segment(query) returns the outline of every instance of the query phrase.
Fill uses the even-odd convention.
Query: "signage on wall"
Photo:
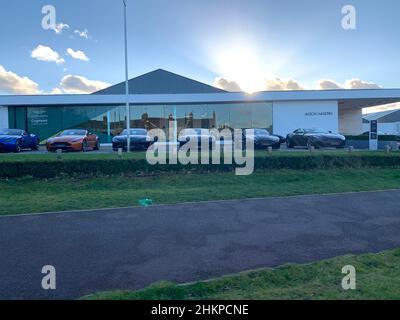
[[[31,125],[36,126],[44,126],[48,125],[48,115],[46,111],[44,110],[32,110],[30,114],[30,119]]]
[[[335,114],[332,112],[307,112],[306,111],[305,116],[332,116]]]

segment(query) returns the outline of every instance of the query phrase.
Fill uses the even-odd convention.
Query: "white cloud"
[[[265,84],[265,90],[272,91],[278,91],[297,90],[304,90],[303,86],[296,80],[294,79],[283,80],[278,77],[277,77],[270,79],[266,79]]]
[[[67,54],[73,58],[74,59],[88,62],[90,60],[86,55],[84,52],[79,50],[75,51],[73,49],[69,48],[67,50]]]
[[[296,80],[290,79],[284,80],[278,77],[269,79],[265,79],[263,86],[259,89],[262,91],[271,91],[292,90],[304,90],[303,86]],[[245,91],[238,83],[237,81],[229,80],[223,77],[216,77],[213,83],[214,86],[224,90],[232,92],[236,92]]]
[[[345,84],[345,88],[348,89],[380,89],[382,88],[380,85],[362,80],[355,78],[357,79],[346,80]]]
[[[46,46],[40,45],[39,45],[34,49],[31,54],[31,57],[36,59],[40,61],[53,62],[57,64],[61,64],[65,63],[65,60],[55,51],[51,48]]]
[[[317,89],[320,90],[331,90],[340,89],[344,89],[344,86],[340,84],[334,80],[330,79],[320,79],[317,83]]]
[[[57,95],[58,94],[63,94],[63,93],[62,89],[58,88],[53,88],[50,93],[51,94]]]
[[[322,79],[318,80],[315,88],[318,90],[326,90],[349,89],[347,90],[356,89],[381,89],[382,87],[376,83],[370,82],[356,78],[348,80],[343,84],[331,79]],[[300,90],[306,90],[311,88],[305,88],[301,83],[294,79],[287,79],[285,80],[279,77],[264,79],[264,84],[260,88],[261,91],[277,91]],[[226,78],[222,77],[216,77],[213,83],[214,86],[227,91],[234,92],[245,91],[239,84],[240,82],[236,80],[230,80]]]
[[[334,80],[328,79],[322,79],[317,82],[317,89],[324,90],[346,89],[381,89],[381,86],[372,82],[369,82],[356,78],[354,79],[346,80],[344,84],[339,83]]]
[[[242,91],[242,90],[238,84],[234,81],[231,81],[226,79],[222,77],[218,77],[216,78],[215,79],[213,85],[214,86],[223,90],[225,90],[231,92],[238,92]]]
[[[83,94],[92,93],[110,86],[109,84],[101,81],[90,80],[82,76],[76,75],[67,75],[61,79],[60,86],[64,93],[73,94]]]
[[[22,77],[10,71],[6,71],[4,67],[0,64],[0,91],[10,94],[39,94],[40,92],[38,84],[33,81],[27,77],[23,76]]]
[[[80,37],[87,39],[89,38],[89,31],[86,29],[82,30],[84,31],[76,30],[73,32],[78,35]]]
[[[55,25],[53,29],[54,30],[56,34],[60,34],[62,33],[64,29],[70,29],[70,26],[67,24],[65,24],[61,22],[61,23]]]

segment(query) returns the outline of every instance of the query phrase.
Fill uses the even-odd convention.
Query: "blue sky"
[[[346,87],[346,80],[359,79],[388,88],[400,87],[399,33],[400,27],[400,2],[396,0],[302,0],[283,0],[279,1],[255,0],[128,0],[130,77],[162,68],[211,84],[216,83],[216,77],[222,77],[227,82],[232,81],[243,89],[265,89],[281,85],[288,88],[291,80],[301,88],[315,89],[321,79],[333,80],[338,85]],[[48,93],[55,89],[70,93],[80,85],[92,88],[105,83],[113,84],[124,80],[123,29],[123,13],[122,0],[1,0],[0,5],[0,93],[23,93],[23,89],[12,88],[16,81],[23,88],[25,77],[37,84],[37,91]],[[70,25],[58,34],[52,30],[43,30],[41,26],[43,5],[55,5],[58,22]],[[357,9],[357,30],[345,30],[341,27],[342,7],[350,3]],[[65,63],[40,61],[32,57],[32,53],[39,45],[52,48]],[[84,53],[91,60],[85,61],[75,59],[65,53],[68,48]],[[88,29],[88,39],[80,36],[73,31]],[[60,84],[67,75],[71,78]],[[222,86],[226,82],[217,82]]]

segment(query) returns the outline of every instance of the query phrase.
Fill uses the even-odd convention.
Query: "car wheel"
[[[88,150],[88,145],[86,140],[85,139],[82,143],[82,152],[87,152]]]
[[[95,145],[94,150],[98,151],[99,149],[100,151],[100,145],[99,141],[97,141],[96,146]]]
[[[279,142],[272,146],[273,149],[278,150],[281,148],[281,143]]]
[[[37,151],[39,148],[39,143],[37,140],[35,143],[31,148],[32,151]]]
[[[319,149],[320,148],[318,144],[316,143],[312,143],[309,139],[307,142],[307,149],[311,149],[309,148],[314,147],[315,149]]]
[[[21,146],[21,142],[19,141],[16,142],[15,153],[20,153],[22,149]]]
[[[292,143],[290,139],[287,139],[286,141],[286,145],[288,149],[290,149],[294,148],[294,144]]]

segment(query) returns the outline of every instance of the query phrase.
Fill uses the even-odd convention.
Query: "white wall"
[[[337,101],[292,101],[282,102],[273,102],[273,133],[285,136],[289,133],[299,128],[308,128],[317,127],[326,129],[334,132],[338,132],[338,105]]]
[[[350,135],[358,135],[366,131],[367,130],[363,130],[362,115],[362,109],[343,109],[339,108],[339,132],[343,134]]]
[[[8,107],[4,107],[0,106],[0,128],[8,128],[9,123],[8,114]]]

